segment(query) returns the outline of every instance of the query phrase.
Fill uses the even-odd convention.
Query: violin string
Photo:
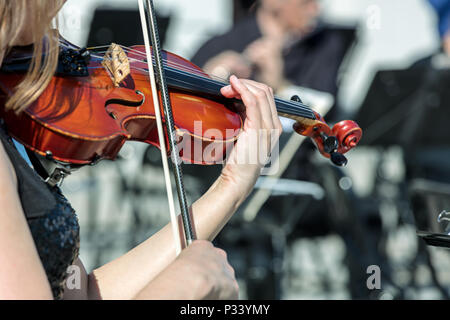
[[[287,101],[275,97],[275,99],[278,103],[277,108],[280,112],[299,116],[304,117],[313,116],[311,109],[303,107]],[[188,75],[189,76],[193,76],[203,81],[209,81],[210,79],[202,77],[198,77],[197,75],[193,75],[176,69],[173,69],[172,71],[184,76]],[[141,68],[134,66],[130,66],[132,69],[140,71],[145,74],[148,74],[148,70],[145,68]],[[99,69],[104,68],[100,66],[96,66],[94,67],[88,67],[91,69]],[[178,80],[187,84],[191,84],[189,82]],[[286,108],[280,104],[287,104]],[[216,85],[218,84],[213,82],[212,84]]]
[[[173,61],[163,58],[163,62],[165,63],[165,66],[177,67],[184,70],[188,72],[197,73],[197,75],[200,71],[199,69],[189,66],[183,65]],[[138,59],[129,57],[127,58],[132,61],[146,63],[146,56],[143,52],[133,48],[125,46],[119,45],[126,52],[130,52],[138,56],[140,56],[144,59],[142,61]],[[86,48],[87,50],[92,51],[98,54],[105,54],[108,50],[101,51],[97,51],[97,49],[102,49],[111,47],[109,45],[103,45],[99,46],[95,46]],[[228,80],[219,77],[214,75],[206,74],[204,74],[221,82],[221,85],[229,85]],[[113,58],[106,58],[103,56],[92,55],[99,59],[104,59],[113,60]],[[61,43],[62,47],[71,48],[67,44]]]
[[[186,71],[187,72],[192,72],[190,73],[201,75],[200,70],[192,67],[187,66],[168,60],[164,60],[163,65],[169,67],[178,68],[178,70]],[[229,83],[228,81],[215,75],[211,75],[206,73],[203,74],[215,80],[220,82],[224,85],[228,85]],[[138,59],[130,57],[127,58],[130,59],[128,60],[137,62],[146,63],[145,61],[142,61]],[[103,58],[108,60],[112,60],[115,58]]]
[[[189,72],[198,73],[200,73],[200,70],[196,68],[189,66],[183,65],[173,61],[167,59],[163,59],[163,63],[164,62],[168,65],[175,67],[179,67],[179,68]],[[228,80],[222,78],[215,75],[204,73],[206,75],[218,81],[223,82],[224,85],[229,85]],[[142,61],[135,58],[132,58],[128,56],[128,59],[131,60],[138,62],[146,63],[146,60]],[[134,51],[125,51],[135,53],[138,55],[142,54],[138,51],[132,50]],[[96,53],[103,54],[101,53],[105,53],[108,51],[96,51]],[[109,58],[107,59],[111,59],[113,58]]]
[[[200,74],[198,69],[171,61],[167,59],[163,59],[164,67],[169,68],[171,71],[179,73],[181,75],[186,75],[216,86],[224,86],[229,85],[229,81],[213,75],[208,75],[205,73],[206,76]],[[289,100],[286,100],[275,97],[275,100],[280,103],[287,105],[287,110],[285,107],[277,108],[280,111],[287,113],[291,113],[297,111],[299,116],[304,116],[304,112],[311,115],[313,111],[308,107]],[[127,52],[129,52],[145,58],[145,55],[139,50],[124,46],[120,46]],[[95,51],[98,49],[108,48],[110,45],[101,45],[103,46],[98,46],[86,48],[88,50],[99,54],[107,52],[105,51]],[[132,68],[140,71],[146,74],[149,72],[146,68],[140,68],[133,66],[129,66]],[[146,62],[132,57],[128,57],[129,60],[144,63]],[[94,55],[95,58],[113,60],[113,58],[106,58],[103,56]],[[67,48],[71,48],[68,44],[60,42],[60,45]],[[12,61],[27,58],[23,56],[19,58],[11,59]],[[103,68],[100,66],[96,67],[88,67],[91,69]]]
[[[211,84],[211,80],[216,80],[220,83],[213,83],[216,85],[229,85],[229,81],[225,79],[221,78],[217,76],[205,73],[206,77],[207,76],[211,78],[204,77],[203,75],[199,74],[199,70],[193,67],[182,65],[167,59],[162,60],[173,66],[179,67],[182,70],[175,70],[178,71],[189,71],[193,72],[195,76],[205,81],[209,81]],[[312,111],[309,107],[305,106],[301,106],[296,103],[292,101],[288,101],[280,99],[275,96],[275,100],[286,103],[292,108],[293,108],[312,113]],[[131,52],[139,56],[145,56],[142,52],[136,49],[121,45],[120,47],[126,51],[124,52]],[[140,61],[137,59],[128,57],[131,59],[134,59],[134,61]]]
[[[203,78],[201,79],[209,80],[213,80],[217,82],[217,84],[219,84],[223,86],[229,85],[229,81],[221,78],[214,75],[209,75],[205,73],[204,75],[200,73],[198,69],[197,69],[176,63],[173,62],[165,59],[163,63],[164,67],[171,68],[171,70],[175,70],[184,72]],[[128,57],[129,60],[133,62],[140,62],[144,63],[143,61],[130,57]],[[109,60],[115,59],[113,58],[106,58]]]
[[[183,65],[167,59],[163,59],[164,66],[169,67],[173,67],[174,69],[173,70],[181,71],[190,72],[194,73],[194,75],[198,76],[203,80],[209,80],[213,79],[217,81],[219,83],[214,83],[216,84],[225,86],[229,84],[228,80],[219,77],[214,75],[210,75],[205,73],[206,76],[211,77],[209,78],[201,75],[199,69],[189,66]],[[128,52],[132,51],[132,52],[142,56],[143,54],[139,51],[132,49],[128,50],[127,46],[122,48],[127,48]],[[146,61],[142,61],[135,58],[129,57],[127,58],[132,61],[146,63]],[[96,52],[99,53],[106,53],[106,51],[101,51],[103,52]],[[102,57],[97,57],[101,59],[107,59],[103,57]],[[114,58],[106,58],[111,61]],[[145,68],[145,70],[147,73],[148,71]],[[177,66],[180,69],[176,69]]]
[[[181,75],[193,77],[212,85],[219,86],[224,86],[229,85],[229,82],[217,77],[212,76],[218,80],[208,77],[208,75],[204,76],[200,74],[198,69],[171,61],[167,59],[163,59],[163,64],[165,68],[170,68],[171,71]],[[303,116],[307,115],[314,118],[312,111],[309,107],[303,105],[299,105],[296,102],[283,100],[275,97],[275,101],[278,102],[277,107],[278,110],[284,113],[290,113],[296,115]],[[144,63],[146,62],[145,56],[141,51],[125,46],[119,46],[127,53],[132,53],[139,57],[140,56],[145,60],[142,61],[133,57],[127,56],[129,60]],[[98,54],[106,53],[106,51],[96,51],[97,49],[101,49],[109,47],[107,44],[102,46],[86,48]],[[148,73],[147,68],[138,68],[131,65],[130,67],[136,70],[138,70],[144,73]],[[112,60],[115,58],[107,58],[103,56],[93,55],[95,57],[99,59],[105,59]],[[287,105],[286,107],[280,105],[282,104]]]
[[[312,110],[309,108],[298,105],[294,102],[283,100],[275,97],[275,101],[278,102],[277,109],[281,112],[285,113],[299,116],[304,117],[313,117]],[[223,86],[223,83],[218,83],[208,78],[189,73],[185,72],[181,70],[171,68],[166,66],[166,68],[170,68],[171,71],[179,74],[182,76],[188,76],[197,78],[197,79],[208,83],[214,85],[219,86]],[[148,70],[145,68],[141,68],[131,65],[130,68],[140,71],[145,74],[148,74]],[[102,69],[102,66],[96,66],[94,67],[87,67],[90,69]],[[188,84],[190,82],[183,81]],[[287,105],[283,107],[281,104]]]
[[[167,59],[162,59],[166,64],[174,67],[178,67],[187,71],[199,73],[199,70],[190,66],[183,65]],[[131,52],[135,54],[144,58],[145,59],[145,55],[139,50],[124,46],[121,46],[121,48],[126,48],[125,52]],[[108,51],[94,51],[97,49],[109,48],[109,45],[103,45],[101,46],[97,46],[86,48],[87,50],[92,51],[99,54],[105,53]],[[226,79],[221,78],[215,75],[208,74],[204,73],[209,77],[214,78],[218,81],[223,82],[224,86],[229,84]],[[15,61],[30,58],[26,56],[21,57],[13,58],[8,61]],[[146,61],[141,61],[135,58],[127,57],[133,61],[145,63]],[[68,48],[70,48],[66,43],[60,43],[61,46]],[[105,57],[97,56],[97,58],[101,59],[105,59]],[[112,58],[108,59],[112,61]]]
[[[218,85],[222,85],[224,86],[229,85],[229,80],[219,77],[215,75],[204,73],[207,77],[200,74],[200,70],[196,68],[189,66],[183,65],[167,59],[163,59],[164,66],[169,67],[178,67],[178,70],[174,69],[173,71],[183,71],[192,72],[196,76],[202,80],[211,82],[211,80],[215,80],[214,84]],[[146,57],[146,55],[140,51],[126,46],[120,45],[121,49],[125,49],[125,52],[131,52],[139,56],[143,57],[144,60]],[[89,47],[88,50],[97,49],[108,48],[110,45],[103,45],[101,46]],[[142,61],[138,59],[134,58],[128,56],[128,59],[132,61],[146,63],[146,60]],[[103,54],[108,51],[95,51],[96,53]],[[103,56],[98,56],[99,59],[107,59]],[[291,103],[295,107],[301,107],[292,102]],[[142,69],[139,71],[148,72],[146,69]],[[106,58],[109,60],[113,60],[113,58]],[[304,110],[310,110],[308,107]]]
[[[139,56],[143,58],[143,60],[141,61],[135,58],[134,58],[135,61],[139,61],[145,63],[146,63],[146,55],[140,51],[139,50],[124,46],[120,45],[121,48],[126,52],[130,52]],[[187,70],[188,71],[194,71],[199,72],[199,70],[195,68],[188,66],[182,65],[172,61],[163,58],[163,61]],[[101,48],[100,49],[106,48],[110,47],[106,45],[107,46],[101,46],[86,48],[89,50]],[[97,53],[105,53],[108,51],[106,50],[104,51],[94,51]],[[221,80],[225,81],[225,79],[220,79],[219,77],[215,77],[219,79],[217,80]],[[130,59],[134,59],[132,58],[128,57]],[[212,75],[207,75],[210,76]]]

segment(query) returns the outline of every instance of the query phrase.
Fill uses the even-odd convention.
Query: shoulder
[[[51,298],[51,291],[42,265],[22,208],[18,188],[18,184],[15,170],[8,153],[6,149],[10,147],[3,134],[0,140],[0,249],[0,288],[0,299],[32,299]],[[30,282],[35,285],[29,286]]]
[[[20,203],[17,185],[17,180],[11,163],[2,143],[0,141],[0,206],[3,210],[0,210],[0,268],[2,271],[0,274],[0,299],[52,299],[50,288],[44,269],[42,265]],[[33,286],[28,285],[33,282]]]

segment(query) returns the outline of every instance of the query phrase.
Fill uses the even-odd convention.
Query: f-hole
[[[128,107],[135,107],[135,108],[139,107],[144,104],[145,100],[145,95],[141,91],[137,90],[134,92],[142,97],[143,98],[139,101],[132,101],[120,99],[110,99],[105,102],[105,109],[108,105],[112,104],[116,104],[121,105]]]

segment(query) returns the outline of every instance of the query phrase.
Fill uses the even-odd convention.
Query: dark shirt
[[[286,79],[296,85],[330,93],[336,96],[337,90],[337,79],[338,71],[342,61],[350,46],[354,41],[355,30],[351,28],[335,27],[327,25],[322,25],[313,32],[283,51],[284,69],[284,75]],[[237,23],[231,30],[224,34],[213,38],[207,41],[197,52],[191,60],[198,66],[203,67],[208,60],[222,52],[228,50],[232,50],[241,53],[245,50],[248,45],[262,36],[255,16],[250,16],[245,19]]]
[[[61,299],[63,294],[65,280],[67,276],[67,268],[78,258],[79,246],[79,226],[77,217],[73,209],[58,187],[50,187],[28,164],[15,147],[0,120],[0,139],[14,167],[18,182],[18,191],[23,210],[25,215],[40,258],[43,265],[55,299]]]

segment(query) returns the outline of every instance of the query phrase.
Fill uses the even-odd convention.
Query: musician
[[[354,32],[345,28],[339,28],[323,23],[320,19],[321,12],[318,0],[257,0],[256,9],[245,18],[239,21],[225,34],[213,37],[204,43],[193,56],[192,61],[204,69],[208,74],[212,74],[225,79],[231,74],[260,81],[269,85],[279,94],[293,86],[305,87],[336,96],[337,90],[337,74],[342,60],[348,49],[347,31]]]
[[[219,177],[207,192],[190,207],[198,238],[177,257],[170,224],[126,254],[91,272],[86,272],[78,256],[79,242],[79,227],[76,214],[58,187],[48,186],[26,161],[27,157],[22,148],[8,136],[7,129],[2,124],[0,133],[0,299],[193,299],[238,298],[238,288],[233,269],[228,263],[225,251],[213,246],[210,241],[215,237],[252,189],[262,166],[258,164],[238,164],[235,148],[231,154]],[[56,67],[59,41],[50,33],[51,21],[63,4],[64,0],[0,0],[0,64],[13,46],[26,46],[34,43],[34,54],[30,70],[14,92],[1,107],[21,112],[37,99],[51,79]],[[246,118],[243,131],[236,143],[241,151],[249,152],[248,132],[255,129],[278,129],[281,133],[281,125],[276,112],[272,91],[268,86],[252,81],[230,77],[230,85],[221,89],[223,96],[241,98],[246,108]],[[70,288],[66,285],[67,268],[72,265],[81,269],[81,288]],[[44,36],[48,41],[47,55],[42,56]]]

